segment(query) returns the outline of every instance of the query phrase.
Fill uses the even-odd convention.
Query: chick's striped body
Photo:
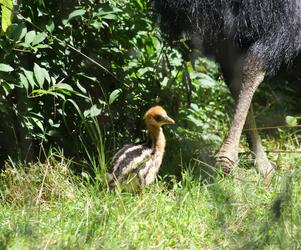
[[[137,188],[141,188],[154,182],[163,159],[166,141],[161,126],[165,124],[172,124],[175,122],[170,118],[168,117],[165,110],[159,106],[156,106],[147,111],[144,117],[148,133],[148,139],[146,144],[130,144],[126,145],[116,153],[112,160],[112,168],[111,172],[107,174],[107,181],[109,186],[112,187],[117,186],[126,189],[136,190]]]
[[[112,186],[120,185],[126,189],[136,189],[138,185],[138,187],[143,187],[154,182],[156,175],[159,170],[163,157],[163,153],[159,151],[152,147],[149,143],[139,145],[131,144],[125,146],[117,152],[112,161],[113,168],[109,176],[109,185]]]

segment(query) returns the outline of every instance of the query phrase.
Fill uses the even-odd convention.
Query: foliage
[[[11,25],[12,11],[13,5],[13,1],[11,0],[2,0],[0,1],[1,7],[1,16],[2,14],[1,25],[2,31],[6,31],[8,27],[9,26]]]
[[[0,51],[2,60],[0,65],[1,83],[0,99],[1,115],[4,122],[0,125],[4,135],[1,147],[5,149],[0,156],[5,160],[9,154],[14,159],[33,160],[40,151],[40,146],[62,148],[66,155],[94,161],[95,155],[101,155],[100,145],[106,148],[105,153],[111,155],[117,146],[138,137],[142,137],[143,124],[142,119],[143,113],[148,107],[157,103],[163,105],[176,120],[178,125],[167,133],[172,138],[179,138],[179,146],[169,149],[180,152],[179,147],[185,149],[182,153],[194,152],[200,147],[192,143],[189,151],[186,145],[193,141],[204,141],[204,145],[220,142],[223,135],[220,121],[227,122],[224,108],[229,99],[216,65],[206,59],[201,58],[193,65],[185,61],[177,50],[170,47],[162,38],[158,29],[151,18],[147,2],[139,0],[107,1],[71,1],[64,3],[40,0],[29,3],[25,1],[20,2],[13,23],[0,38]],[[182,50],[188,50],[181,41],[176,47]]]

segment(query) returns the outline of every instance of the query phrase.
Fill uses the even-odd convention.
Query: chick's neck
[[[152,148],[159,152],[164,153],[166,141],[163,132],[162,128],[157,126],[151,125],[147,125],[148,136],[148,140],[150,140],[152,144]]]

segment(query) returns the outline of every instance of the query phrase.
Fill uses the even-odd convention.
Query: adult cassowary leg
[[[255,58],[249,59],[245,61],[245,63],[242,68],[241,81],[240,88],[236,103],[235,111],[231,126],[229,130],[228,134],[225,140],[216,157],[217,164],[220,166],[225,173],[229,173],[234,166],[238,159],[238,151],[240,139],[241,134],[246,120],[253,96],[257,88],[263,80],[265,75],[264,71],[258,62]]]
[[[261,139],[258,133],[256,128],[256,124],[253,113],[252,105],[251,104],[246,120],[245,125],[247,140],[249,144],[250,150],[252,151],[254,160],[255,160],[255,165],[257,170],[264,178],[268,178],[272,177],[274,169],[272,165],[268,159],[261,142]]]
[[[255,165],[258,172],[265,178],[272,177],[272,173],[274,169],[272,165],[268,159],[262,145],[260,136],[256,128],[256,124],[253,112],[252,104],[251,103],[245,123],[244,127],[246,131],[247,140],[253,157],[255,161]],[[233,75],[229,75],[225,69],[224,74],[225,79],[229,86],[229,88],[237,104],[239,94],[241,90],[241,85],[238,79],[233,78]]]

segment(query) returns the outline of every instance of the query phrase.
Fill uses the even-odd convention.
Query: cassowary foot
[[[270,161],[268,159],[265,153],[261,152],[259,154],[258,152],[255,158],[255,164],[257,171],[265,178],[263,179],[270,180],[273,175],[274,171],[274,167]]]
[[[216,162],[216,168],[222,170],[223,173],[227,175],[228,174],[229,174],[234,167],[235,165],[236,160],[232,160],[232,157],[230,157],[224,154],[220,153],[218,153],[215,158]]]

